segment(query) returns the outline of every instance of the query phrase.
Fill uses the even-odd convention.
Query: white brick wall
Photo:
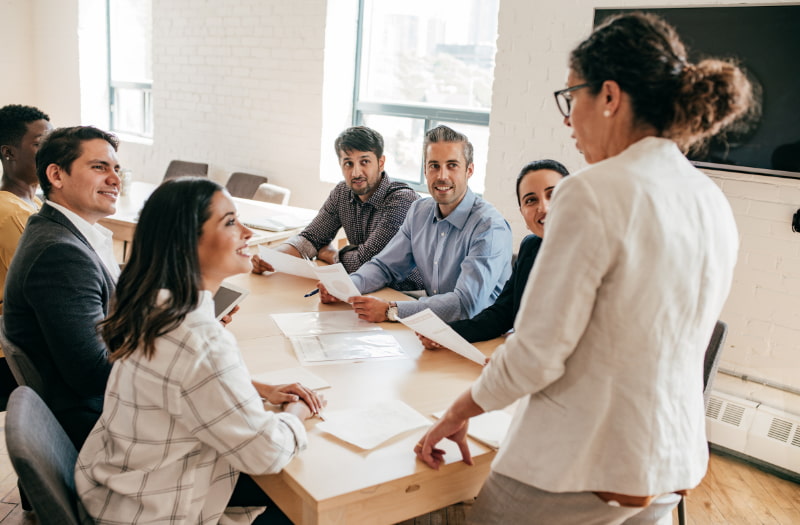
[[[266,174],[272,182],[292,189],[291,204],[316,208],[330,189],[330,185],[319,183],[323,57],[326,0],[263,1],[229,0],[223,3],[194,0],[154,0],[153,56],[155,134],[152,146],[130,143],[123,143],[120,154],[124,162],[133,168],[137,177],[155,182],[160,180],[169,161],[175,159],[209,162],[211,177],[223,183],[234,170]]]
[[[538,158],[549,157],[562,161],[573,171],[585,165],[556,108],[552,92],[565,84],[568,52],[591,31],[594,7],[625,6],[686,6],[687,2],[651,0],[605,2],[597,0],[563,0],[559,2],[532,2],[525,0],[504,0],[500,5],[498,48],[493,96],[488,174],[492,183],[487,185],[486,197],[499,207],[512,224],[517,242],[527,232],[517,210],[514,193],[514,177],[523,163]],[[730,328],[722,365],[744,373],[800,388],[800,268],[800,235],[791,231],[791,215],[800,205],[800,181],[750,175],[709,172],[730,199],[740,232],[741,248],[733,289],[722,316]],[[715,386],[735,394],[753,398],[795,413],[800,413],[800,398],[720,375]],[[710,1],[703,5],[727,4],[731,2]]]

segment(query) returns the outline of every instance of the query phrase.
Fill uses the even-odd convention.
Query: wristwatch
[[[390,302],[387,310],[386,315],[389,321],[394,322],[399,322],[398,313],[398,308],[396,302]]]

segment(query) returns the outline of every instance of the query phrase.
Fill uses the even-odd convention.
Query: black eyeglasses
[[[568,94],[576,90],[590,86],[592,83],[584,83],[553,92],[554,94],[558,108],[565,118],[569,118],[571,111],[571,103],[572,97]]]

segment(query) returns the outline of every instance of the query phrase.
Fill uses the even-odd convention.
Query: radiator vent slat
[[[727,403],[725,409],[721,418],[721,421],[738,427],[741,424],[743,415],[744,415],[745,407],[731,403]]]
[[[712,419],[718,419],[722,407],[723,401],[716,397],[712,396],[709,398],[708,405],[706,411],[706,416]]]
[[[791,445],[795,446],[800,448],[800,426],[798,426],[798,427],[793,438],[791,442]]]
[[[767,437],[783,442],[787,442],[793,426],[791,422],[774,417],[767,433]]]

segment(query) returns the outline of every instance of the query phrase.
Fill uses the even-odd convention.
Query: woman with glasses
[[[518,256],[511,275],[495,302],[472,318],[449,323],[454,330],[469,342],[485,341],[505,334],[512,328],[530,272],[538,254],[544,235],[545,222],[555,186],[569,173],[565,166],[554,160],[544,159],[531,162],[524,166],[517,177],[516,184],[516,194],[521,213],[528,229],[532,234],[525,237],[520,245]],[[422,336],[418,336],[426,348],[433,350],[443,348],[440,344]]]
[[[712,180],[691,165],[681,152],[697,146],[745,114],[752,103],[751,86],[737,66],[713,59],[691,64],[674,29],[658,17],[637,13],[611,17],[570,53],[567,88],[556,93],[564,121],[590,166],[561,182],[547,220],[547,235],[527,285],[513,333],[499,349],[474,385],[459,397],[416,447],[419,458],[435,469],[443,463],[443,451],[435,446],[443,437],[456,441],[466,462],[472,462],[465,441],[469,417],[520,401],[510,429],[469,518],[476,523],[671,523],[671,511],[680,498],[675,494],[699,485],[707,466],[703,397],[703,357],[710,335],[730,289],[738,246],[735,222],[728,201]]]
[[[300,385],[270,386],[252,382],[233,336],[215,319],[213,296],[224,279],[251,270],[247,241],[253,233],[239,222],[235,206],[226,190],[206,177],[168,180],[149,197],[141,213],[135,233],[131,257],[120,277],[109,317],[99,325],[113,365],[106,389],[102,415],[81,449],[76,466],[75,485],[83,506],[95,523],[250,523],[269,505],[266,523],[290,523],[250,477],[239,473],[268,474],[279,472],[308,443],[303,421],[319,410],[325,401]],[[284,406],[281,413],[265,411],[262,398]]]

